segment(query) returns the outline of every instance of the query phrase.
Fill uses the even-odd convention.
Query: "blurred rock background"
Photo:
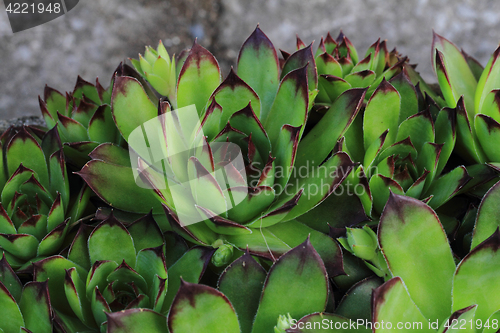
[[[45,83],[63,92],[72,90],[78,75],[91,82],[98,76],[103,85],[107,84],[113,71],[120,62],[129,57],[137,57],[147,44],[155,46],[160,38],[172,53],[178,53],[182,48],[190,47],[195,37],[218,58],[226,74],[230,65],[235,64],[239,48],[258,23],[278,49],[294,50],[296,32],[306,42],[317,41],[329,31],[336,37],[341,28],[362,54],[378,38],[387,39],[389,48],[396,46],[401,53],[409,56],[412,63],[416,63],[424,78],[431,82],[435,82],[430,63],[430,52],[433,28],[485,64],[500,41],[500,0],[415,0],[411,1],[389,0],[160,0],[80,0],[79,4],[65,15],[40,26],[13,34],[6,15],[4,4],[0,2],[0,119],[8,119],[39,114],[37,95],[43,94]]]

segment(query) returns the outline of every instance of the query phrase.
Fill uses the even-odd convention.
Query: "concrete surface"
[[[97,75],[103,84],[107,84],[111,74],[119,62],[128,57],[136,57],[146,44],[156,45],[160,37],[173,53],[191,45],[194,37],[199,37],[200,43],[211,50],[221,62],[226,72],[229,65],[235,62],[239,48],[258,23],[279,49],[294,50],[296,32],[305,42],[317,41],[329,31],[336,36],[341,28],[361,53],[378,38],[387,39],[389,48],[396,46],[401,53],[408,55],[413,63],[419,63],[418,68],[427,81],[434,81],[430,60],[432,29],[450,39],[484,64],[500,41],[500,1],[484,0],[265,0],[81,0],[77,6],[65,15],[41,26],[13,34],[9,26],[2,2],[0,8],[0,119],[39,114],[37,98],[46,84],[62,91],[72,90],[78,74],[92,82]]]

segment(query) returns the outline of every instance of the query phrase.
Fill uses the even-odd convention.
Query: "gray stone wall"
[[[3,4],[0,5],[0,119],[39,114],[37,98],[46,84],[62,91],[71,91],[78,75],[91,82],[97,77],[106,85],[115,67],[127,57],[136,57],[146,44],[155,45],[160,38],[173,53],[191,45],[196,36],[201,44],[210,49],[222,63],[225,72],[235,62],[240,45],[258,23],[279,49],[294,50],[296,32],[306,42],[319,39],[329,31],[335,36],[341,28],[362,54],[378,38],[386,39],[390,48],[397,46],[398,51],[410,57],[412,63],[417,63],[424,78],[430,82],[434,81],[430,60],[432,29],[450,39],[484,64],[500,42],[500,1],[496,0],[206,0],[80,0],[79,4],[65,15],[41,26],[13,34],[9,27]]]

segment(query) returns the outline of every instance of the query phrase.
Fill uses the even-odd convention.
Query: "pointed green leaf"
[[[475,320],[485,322],[490,316],[500,308],[500,282],[497,278],[500,261],[500,230],[497,228],[493,235],[477,246],[464,258],[457,268],[453,281],[453,311],[463,308],[472,304],[477,304],[477,308],[475,316]],[[481,281],[481,283],[476,282]]]
[[[98,108],[90,121],[88,129],[88,134],[91,141],[100,142],[115,142],[117,139],[119,134],[114,123],[114,122],[110,106],[106,105],[103,105]]]
[[[130,158],[128,150],[121,147],[117,145],[110,143],[103,143],[94,149],[89,155],[93,160],[102,160],[102,161],[117,165],[129,167],[131,166]]]
[[[329,54],[325,52],[324,54],[318,55],[315,59],[318,74],[323,75],[332,75],[338,77],[342,77],[342,68],[338,62],[334,57]]]
[[[382,283],[378,277],[370,277],[359,282],[352,286],[349,291],[345,294],[340,303],[336,309],[335,313],[353,320],[362,319],[366,321],[370,320],[372,315],[370,306],[373,290],[379,287]]]
[[[286,60],[283,66],[281,74],[281,80],[289,73],[294,70],[307,66],[307,72],[308,90],[315,90],[318,85],[318,80],[316,66],[314,57],[312,49],[312,44],[308,45],[310,46],[300,49],[289,56]]]
[[[218,280],[218,288],[229,300],[233,306],[237,314],[242,333],[250,333],[252,328],[253,320],[258,308],[260,297],[265,279],[267,274],[260,264],[256,262],[254,258],[247,252],[245,254],[229,265],[226,268]]]
[[[287,215],[283,221],[290,220],[309,211],[319,204],[337,189],[352,170],[353,164],[348,155],[342,152],[334,155],[319,167],[315,168],[311,175],[298,181],[296,185],[290,183],[285,192],[291,199],[291,195],[297,193],[303,188],[303,193],[297,204]],[[295,172],[298,172],[296,168]]]
[[[419,111],[418,104],[417,93],[415,87],[410,80],[407,73],[403,71],[394,77],[390,81],[391,85],[399,92],[401,99],[401,109],[399,117],[399,125],[406,119],[414,115]]]
[[[34,236],[27,234],[0,234],[0,247],[11,254],[21,259],[26,260],[32,259],[36,256],[38,244],[38,240]]]
[[[397,329],[401,332],[436,332],[429,328],[428,321],[413,301],[408,292],[407,288],[403,282],[402,278],[398,276],[393,278],[385,283],[374,291],[372,299],[373,315],[372,322],[379,323],[378,329],[373,329],[375,333],[389,332],[393,329],[395,324],[401,322],[411,323],[411,329]],[[444,308],[441,312],[446,311],[448,314],[442,318],[444,320],[449,314],[449,308]],[[391,323],[391,329],[388,328],[388,325],[381,325],[382,322]]]
[[[143,277],[148,285],[148,290],[145,290],[145,292],[149,290],[153,284],[154,279],[158,276],[162,279],[167,279],[167,269],[164,256],[162,251],[162,247],[142,249],[138,254],[136,260],[135,270]]]
[[[238,76],[254,89],[261,101],[262,105],[260,119],[266,120],[276,95],[280,81],[279,76],[279,67],[277,53],[272,43],[266,35],[257,26],[255,30],[243,44],[239,52],[237,71]],[[259,67],[258,71],[254,70]]]
[[[318,82],[319,90],[318,96],[316,102],[331,104],[343,93],[347,90],[351,88],[351,84],[339,77],[330,75],[320,75]]]
[[[139,332],[139,331],[151,333],[161,333],[168,332],[166,318],[158,313],[148,309],[130,309],[118,312],[106,313],[108,325],[108,329],[107,332],[112,333],[118,333]]]
[[[391,194],[388,202],[381,217],[378,233],[380,246],[393,276],[399,276],[403,280],[412,299],[425,317],[431,320],[443,320],[449,316],[449,310],[451,306],[451,298],[452,280],[455,269],[453,257],[446,234],[434,211],[428,206],[418,200],[408,197]],[[408,266],[408,259],[412,264]]]
[[[500,225],[500,216],[498,213],[498,203],[500,199],[500,181],[490,188],[483,198],[479,207],[475,225],[471,248],[471,250],[491,236]]]
[[[111,101],[112,113],[115,123],[123,137],[127,140],[132,131],[144,123],[158,115],[157,108],[149,98],[148,95],[139,81],[134,78],[126,76],[120,76],[115,79]]]
[[[370,86],[375,80],[376,79],[376,75],[374,71],[368,70],[364,70],[357,72],[353,72],[344,77],[344,80],[350,84],[352,88],[366,88]]]
[[[100,223],[92,232],[88,240],[89,253],[92,265],[95,261],[110,260],[120,263],[124,261],[133,267],[135,266],[136,258],[136,253],[132,237],[123,225],[113,217],[111,217]]]
[[[88,273],[80,266],[59,255],[56,255],[33,263],[34,269],[34,281],[41,282],[48,280],[48,285],[50,297],[50,301],[53,308],[66,314],[74,315],[66,298],[64,288],[64,282],[66,275],[66,270],[75,267],[81,279]]]
[[[11,267],[8,262],[4,253],[0,262],[0,281],[6,288],[15,300],[19,302],[21,298],[22,288],[23,287],[20,280]]]
[[[500,153],[498,147],[499,142],[500,144],[500,124],[492,118],[486,115],[478,114],[475,118],[475,126],[476,132],[479,142],[487,157],[487,161],[500,161]]]
[[[225,126],[233,114],[247,106],[250,103],[256,116],[259,117],[261,107],[259,98],[253,89],[246,83],[231,69],[231,70],[226,78],[214,92],[211,98],[213,98],[222,108],[222,115],[220,121],[221,126]]]
[[[199,282],[208,264],[214,251],[203,247],[193,247],[188,251],[174,264],[168,269],[168,280],[167,295],[164,302],[161,313],[167,313],[169,310],[173,300],[181,285],[181,277],[185,282],[195,283]]]
[[[375,91],[369,101],[366,107],[363,120],[364,136],[364,146],[366,150],[373,141],[377,140],[383,132],[389,129],[384,147],[386,147],[395,142],[396,137],[401,104],[400,96],[398,92],[391,84],[384,80]]]
[[[337,141],[349,127],[351,123],[356,116],[363,102],[366,90],[362,89],[351,89],[342,94],[334,103],[321,120],[301,141],[296,155],[295,166],[295,170],[301,170],[304,166],[311,170],[321,164],[333,149]]]
[[[307,241],[286,253],[276,261],[270,270],[265,282],[260,304],[255,319],[252,332],[266,332],[271,331],[276,324],[276,320],[280,314],[289,313],[294,318],[299,318],[307,314],[324,311],[326,304],[328,293],[328,283],[326,271],[321,259],[310,243],[308,238]],[[300,293],[288,292],[291,290],[300,290]]]
[[[179,78],[177,84],[177,107],[180,108],[195,104],[198,115],[202,115],[209,99],[213,92],[219,85],[221,81],[219,65],[217,61],[211,53],[200,45],[195,41],[185,61],[179,74]]]
[[[277,142],[280,131],[283,125],[287,124],[295,127],[303,125],[305,123],[308,110],[308,104],[309,100],[306,74],[308,69],[305,67],[291,71],[285,76],[281,82],[276,98],[270,110],[267,118],[263,119],[263,124],[269,138],[272,148]]]
[[[435,33],[434,32],[432,49],[434,54],[436,50],[442,53],[442,58],[447,77],[450,83],[453,96],[445,96],[448,106],[455,107],[459,98],[463,95],[468,112],[473,116],[477,110],[474,110],[474,95],[476,91],[477,82],[463,55],[455,45],[443,37]],[[439,67],[435,60],[433,64],[435,68]],[[472,118],[469,119],[471,122]]]
[[[168,325],[170,332],[196,332],[239,333],[240,331],[238,320],[233,307],[227,298],[220,292],[208,286],[188,283],[182,280],[180,288],[173,302],[168,318]],[[224,320],[219,319],[224,318]]]
[[[24,286],[22,296],[19,305],[25,321],[25,328],[33,332],[50,333],[52,332],[52,311],[49,296],[48,284],[46,280],[45,282],[29,282]]]
[[[20,164],[34,171],[43,186],[49,189],[49,177],[47,165],[42,149],[36,140],[29,134],[25,128],[24,128],[16,134],[7,145],[6,150],[6,156],[8,171],[10,176],[17,170]]]
[[[82,267],[88,270],[91,268],[90,257],[89,257],[87,241],[93,229],[93,227],[83,223],[81,223],[76,235],[73,240],[69,249],[68,259],[78,264]]]
[[[425,197],[432,195],[434,196],[429,203],[429,206],[435,209],[439,207],[445,203],[458,193],[458,192],[464,185],[472,179],[465,168],[466,167],[461,166],[454,169],[448,173],[436,180],[434,180],[432,184],[425,193],[424,196]]]
[[[417,151],[420,152],[424,143],[429,142],[434,142],[434,128],[431,115],[428,109],[411,116],[403,121],[399,126],[396,141],[400,141],[410,136],[410,139]]]
[[[157,247],[163,245],[164,241],[162,233],[152,214],[150,213],[133,222],[135,223],[129,225],[127,229],[131,236],[134,241],[135,249],[137,253],[143,249]]]
[[[66,298],[68,302],[76,316],[86,325],[91,327],[96,325],[91,310],[91,306],[89,300],[87,299],[85,285],[78,275],[78,274],[75,268],[71,268],[68,270],[66,270],[66,274],[64,282],[64,290]]]
[[[500,87],[500,66],[498,61],[500,54],[500,47],[495,50],[495,51],[489,61],[482,73],[477,86],[477,91],[475,91],[475,95],[474,106],[477,113],[483,113],[483,106],[487,96],[491,91]]]
[[[20,332],[20,328],[25,325],[22,314],[14,298],[13,297],[2,283],[0,283],[0,309],[2,309],[2,316],[5,320],[0,321],[0,328],[3,332],[8,333],[16,333]],[[5,318],[9,318],[6,321]]]
[[[435,134],[436,132],[435,141],[438,144],[443,144],[439,158],[438,167],[436,171],[436,175],[440,175],[442,171],[447,163],[450,156],[455,146],[456,138],[456,110],[448,108],[443,108],[438,114],[435,124]]]
[[[121,210],[135,212],[145,214],[153,209],[153,212],[161,212],[161,205],[153,190],[138,186],[134,180],[134,176],[131,168],[112,164],[98,160],[93,160],[86,164],[82,170],[77,173],[83,178],[90,188],[106,202],[112,206]],[[120,193],[133,193],[133,196],[124,196]]]

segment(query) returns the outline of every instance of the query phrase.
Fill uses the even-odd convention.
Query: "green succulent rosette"
[[[38,130],[26,127],[18,128],[11,127],[0,138],[3,158],[0,168],[1,199],[0,208],[0,247],[12,267],[18,268],[27,263],[56,253],[60,250],[71,223],[79,219],[85,211],[90,193],[90,189],[85,186],[71,198],[69,177],[67,173],[63,150],[56,127],[44,134]]]
[[[64,150],[70,163],[79,168],[89,159],[88,154],[101,143],[108,142],[120,144],[124,141],[113,122],[110,105],[111,91],[113,80],[112,78],[110,88],[104,89],[97,78],[95,84],[86,81],[79,76],[72,92],[62,93],[46,85],[42,99],[39,95],[39,103],[42,115],[48,127],[52,128],[57,124],[59,136],[64,144]],[[124,70],[121,64],[115,72]]]
[[[339,247],[330,237],[295,219],[321,203],[339,186],[352,169],[352,162],[347,154],[336,150],[337,142],[360,109],[366,89],[351,89],[340,95],[322,120],[305,134],[305,123],[317,92],[317,76],[314,60],[302,56],[300,51],[289,56],[281,70],[274,45],[258,27],[241,47],[237,71],[232,70],[222,82],[218,63],[211,53],[196,43],[176,63],[180,68],[173,93],[160,101],[152,99],[146,88],[136,78],[125,75],[115,77],[111,101],[113,116],[119,130],[127,141],[132,153],[113,145],[101,145],[91,153],[92,160],[78,173],[102,200],[117,209],[132,212],[159,214],[164,208],[171,228],[193,243],[208,246],[227,244],[272,259],[300,244],[311,233],[311,241],[326,262],[330,273],[335,276],[334,259],[340,255]],[[145,144],[139,145],[131,134],[145,131],[147,138]],[[223,167],[227,180],[214,176]],[[184,218],[189,214],[197,223],[184,223]],[[236,162],[235,156],[241,152],[242,163]],[[157,61],[164,56],[158,51]],[[132,195],[121,196],[124,191]]]
[[[436,101],[441,102],[441,98],[424,82],[415,70],[416,65],[409,65],[407,56],[402,56],[395,48],[388,52],[387,42],[379,39],[369,47],[362,58],[351,41],[341,32],[335,40],[329,32],[325,38],[322,37],[313,57],[312,45],[306,46],[297,35],[297,49],[314,58],[317,67],[319,92],[315,101],[317,105],[331,105],[340,94],[351,88],[368,88],[365,98],[368,100],[384,79],[389,80],[401,73],[404,69],[413,83],[418,86],[418,90],[423,92]],[[317,111],[322,114],[322,108]],[[285,59],[289,55],[284,53]]]
[[[164,236],[151,215],[145,216],[126,227],[112,215],[94,227],[82,224],[71,245],[67,257],[53,256],[33,264],[33,273],[35,281],[44,281],[48,278],[48,287],[55,314],[55,323],[63,332],[105,332],[109,325],[115,325],[120,321],[126,320],[125,312],[135,317],[130,310],[140,309],[144,314],[133,320],[136,324],[143,323],[148,327],[147,320],[148,316],[163,317],[166,324],[165,316],[180,285],[180,277],[197,284],[209,262],[213,251],[199,247],[188,249],[184,241],[179,241],[173,233],[168,233]]]

